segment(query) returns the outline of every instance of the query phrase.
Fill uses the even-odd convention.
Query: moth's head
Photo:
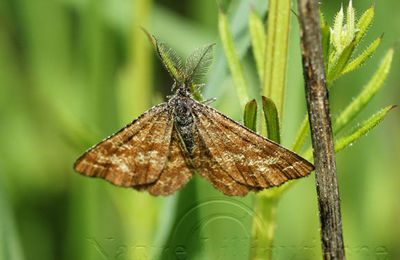
[[[213,48],[215,44],[206,45],[197,49],[190,54],[184,62],[176,53],[175,51],[149,33],[144,28],[143,30],[153,45],[158,55],[164,66],[174,80],[173,90],[186,89],[191,92],[195,91],[211,65],[213,57]]]

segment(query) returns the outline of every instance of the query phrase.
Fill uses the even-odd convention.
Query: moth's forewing
[[[81,156],[76,162],[74,166],[75,170],[80,173],[87,176],[103,178],[118,186],[131,187],[139,186],[155,182],[159,178],[160,174],[167,162],[173,126],[171,115],[171,111],[166,102],[154,107],[143,114],[138,118],[115,134],[96,145]]]
[[[218,168],[225,172],[224,175],[228,175],[232,179],[241,184],[254,189],[262,189],[280,185],[289,180],[306,176],[314,169],[313,165],[296,154],[246,128],[238,123],[209,107],[193,101],[192,111],[199,133],[204,141],[206,148],[211,154],[215,161],[221,166]],[[222,174],[214,166],[213,174],[218,175]],[[232,195],[236,195],[228,193],[224,191],[225,194]]]

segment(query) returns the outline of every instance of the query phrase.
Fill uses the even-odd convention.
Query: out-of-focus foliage
[[[249,252],[253,212],[252,195],[245,198],[226,198],[201,179],[195,178],[180,193],[167,198],[155,197],[128,189],[117,188],[103,181],[83,177],[73,172],[72,163],[84,150],[117,130],[170,93],[172,81],[160,63],[140,27],[145,27],[176,50],[179,55],[188,56],[195,48],[216,42],[215,59],[206,80],[205,98],[216,97],[215,107],[235,119],[242,120],[243,110],[240,106],[218,34],[218,8],[214,0],[194,1],[107,0],[103,1],[54,0],[1,0],[0,6],[0,259],[150,259],[153,255],[165,259],[185,256],[189,259],[247,259]],[[338,154],[338,168],[347,256],[352,259],[400,258],[399,243],[400,229],[398,223],[400,217],[398,155],[400,151],[398,111],[394,109],[384,122],[353,146]],[[354,23],[360,29],[354,31],[356,40],[364,29],[369,28],[359,46],[359,51],[341,71],[330,74],[336,90],[330,94],[333,118],[338,118],[347,105],[374,81],[375,72],[384,65],[388,52],[400,36],[400,1],[389,0],[378,2],[372,7],[373,1],[352,1],[355,8]],[[319,233],[314,181],[312,176],[299,181],[283,196],[277,209],[277,224],[272,254],[278,258],[320,259]],[[249,31],[249,18],[254,11],[264,24],[267,0],[224,1],[226,19],[249,91],[249,99],[257,97],[260,73],[265,70],[259,62],[256,66],[249,48],[251,42],[262,42],[265,36]],[[286,97],[281,133],[283,140],[293,140],[305,111],[297,19],[291,19],[288,50],[289,58]],[[375,113],[383,105],[399,103],[399,59],[395,46],[392,67],[384,86],[361,112],[359,128],[342,129],[351,137],[353,132],[377,121],[390,107]],[[326,1],[321,6],[326,21],[334,21],[340,2]],[[364,63],[374,50],[374,55]],[[372,16],[374,25],[369,27]],[[258,52],[264,47],[259,43]]]

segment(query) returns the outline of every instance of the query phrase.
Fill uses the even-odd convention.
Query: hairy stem
[[[321,238],[323,254],[323,259],[345,259],[344,245],[342,231],[342,226],[339,191],[336,176],[336,169],[333,138],[329,108],[328,95],[325,78],[323,53],[321,41],[321,34],[319,17],[318,2],[313,0],[298,0],[298,4],[301,30],[301,41],[304,77],[305,77],[306,97],[312,141],[314,159],[316,171],[316,185],[318,198],[321,230]]]

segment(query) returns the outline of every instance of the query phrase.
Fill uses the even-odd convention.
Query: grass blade
[[[241,66],[240,61],[235,49],[232,35],[230,31],[229,24],[227,18],[225,14],[221,9],[219,12],[218,26],[219,24],[219,32],[223,46],[224,50],[228,63],[231,74],[234,81],[237,93],[241,106],[244,108],[246,104],[247,100],[249,100],[248,90],[246,82],[244,78],[243,71]]]
[[[260,79],[260,82],[262,82],[264,75],[264,69],[265,59],[264,61],[265,53],[265,46],[266,38],[264,26],[262,20],[255,10],[251,10],[249,20],[249,26],[251,37],[253,54],[256,64],[258,75]]]

